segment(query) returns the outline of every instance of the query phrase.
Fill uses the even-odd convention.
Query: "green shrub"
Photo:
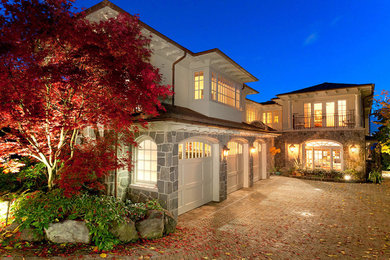
[[[358,171],[357,171],[353,169],[348,169],[344,171],[343,172],[343,177],[347,175],[349,175],[351,178],[351,180],[360,180],[361,178]]]
[[[382,173],[381,171],[373,171],[369,173],[368,181],[369,180],[371,182],[381,184],[383,180]]]
[[[47,228],[50,223],[54,223],[62,221],[66,219],[77,220],[84,220],[90,231],[93,243],[102,250],[108,250],[120,242],[109,230],[114,223],[122,223],[128,217],[135,221],[143,219],[148,209],[163,210],[159,203],[153,200],[146,203],[140,203],[134,204],[129,201],[125,203],[111,196],[101,195],[97,196],[84,193],[78,196],[68,197],[64,196],[62,191],[58,189],[46,193],[39,191],[32,193],[24,194],[18,198],[13,207],[14,214],[16,222],[21,223],[21,229],[30,227],[35,228],[36,232],[44,235],[44,228]]]
[[[128,212],[128,216],[132,221],[136,221],[141,220],[146,217],[145,216],[148,210],[163,210],[162,206],[159,204],[157,200],[150,200],[145,203],[133,203],[129,200],[127,200],[126,203],[126,208]]]

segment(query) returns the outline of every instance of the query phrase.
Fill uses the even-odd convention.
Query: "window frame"
[[[204,98],[205,77],[205,75],[204,71],[195,71],[193,74],[193,86],[194,100],[203,100]]]
[[[211,81],[210,96],[210,100],[211,100],[220,104],[226,105],[230,107],[241,111],[243,107],[241,94],[242,95],[240,84],[237,83],[233,80],[221,73],[210,70],[211,76],[210,83]],[[229,95],[234,93],[234,99]]]
[[[148,188],[157,189],[158,173],[158,157],[158,151],[156,142],[151,137],[147,136],[142,136],[136,140],[137,146],[134,147],[133,162],[133,169],[132,173],[131,184],[138,187],[143,187]],[[150,176],[148,181],[145,177],[143,181],[139,177],[139,165],[140,147],[141,143],[146,141],[150,141],[153,148],[146,151],[151,153],[155,153],[155,157],[153,154],[150,154],[149,160],[143,159],[143,162],[148,161],[150,162],[149,168],[149,172]],[[151,174],[155,173],[155,179],[154,181]],[[152,161],[155,161],[155,170],[153,165]],[[145,163],[144,165],[144,171],[146,170]],[[142,150],[147,150],[144,148],[142,148]]]

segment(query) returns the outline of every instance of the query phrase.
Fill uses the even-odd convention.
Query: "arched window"
[[[333,141],[327,140],[314,140],[305,143],[305,164],[308,169],[313,169],[336,170],[342,170],[343,162],[343,155],[342,146],[338,143]]]
[[[134,173],[133,183],[136,184],[155,186],[157,182],[157,145],[151,138],[145,137],[138,142],[138,146],[136,147]]]

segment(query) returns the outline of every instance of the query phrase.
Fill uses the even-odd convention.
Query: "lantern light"
[[[257,149],[255,148],[257,147],[252,146],[250,149],[251,154],[252,153],[255,153]]]
[[[230,149],[225,145],[223,147],[223,156],[226,157],[228,156],[229,152]]]
[[[296,146],[293,144],[292,143],[289,147],[289,149],[291,152],[295,152],[296,150]]]

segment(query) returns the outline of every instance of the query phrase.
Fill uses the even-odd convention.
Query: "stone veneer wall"
[[[283,134],[275,139],[275,147],[281,149],[281,153],[275,156],[275,165],[279,167],[290,167],[293,165],[293,161],[288,159],[287,148],[287,144],[302,144],[307,141],[321,139],[337,141],[343,145],[343,149],[344,169],[354,169],[361,173],[362,178],[365,174],[365,130],[318,130],[316,131],[299,131],[283,132]],[[349,148],[353,145],[358,146],[359,150],[357,155],[352,155]],[[301,151],[298,152],[302,155]]]
[[[158,151],[157,164],[157,182],[156,189],[145,189],[130,185],[131,181],[131,174],[126,170],[118,171],[117,176],[118,181],[117,186],[117,197],[122,198],[127,198],[133,201],[145,201],[148,199],[158,199],[162,206],[173,213],[177,218],[178,202],[178,144],[184,140],[193,137],[210,137],[219,141],[220,149],[231,140],[235,138],[239,138],[247,140],[250,148],[253,144],[255,137],[227,135],[221,134],[203,134],[180,131],[149,131],[139,133],[134,137],[145,135],[149,136],[156,142]],[[220,178],[219,187],[220,189],[219,198],[221,202],[227,198],[227,160],[224,158],[220,160]],[[109,194],[114,194],[114,176],[112,175],[107,180]],[[251,155],[249,158],[250,181],[249,181],[251,187],[253,184],[253,160]],[[272,144],[272,140],[268,139],[263,139],[267,144],[268,149]],[[267,173],[271,167],[269,165],[272,160],[268,160]]]

